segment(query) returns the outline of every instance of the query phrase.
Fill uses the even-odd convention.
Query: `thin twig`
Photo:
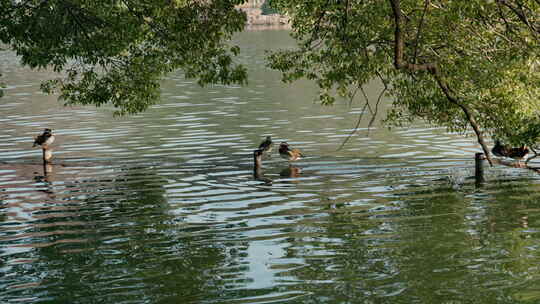
[[[424,8],[420,22],[418,26],[418,28],[414,43],[414,50],[412,62],[415,63],[416,63],[417,54],[418,50],[418,46],[421,33],[421,32],[425,18],[429,2],[429,0],[425,0]]]
[[[363,96],[367,102],[367,106],[369,110],[372,115],[374,114],[370,104],[369,102],[369,98],[364,89],[362,85],[360,88],[360,89],[363,95]]]
[[[531,151],[533,151],[534,154],[535,155],[531,157],[526,159],[525,164],[526,164],[531,160],[537,157],[538,155],[538,154],[534,148],[530,147]]]
[[[366,112],[366,108],[368,105],[370,100],[366,99],[366,103],[364,105],[360,114],[357,122],[354,128],[336,151],[340,151],[349,140],[357,131],[359,127],[365,112]],[[362,87],[360,86],[359,85],[355,91],[355,92]]]
[[[516,7],[510,4],[508,0],[497,0],[497,2],[509,8],[518,18],[518,19],[530,29],[533,36],[536,40],[540,40],[538,36],[540,33],[540,29],[536,28],[529,20],[523,9],[523,7]]]
[[[357,93],[360,87],[361,86],[357,86],[353,93],[350,95],[349,102],[349,107],[351,106],[355,96],[356,96]]]
[[[376,73],[383,84],[384,86],[384,88],[380,93],[377,99],[377,101],[375,107],[375,112],[372,116],[367,128],[367,136],[369,136],[369,134],[378,113],[378,111],[379,105],[385,93],[388,89],[387,80],[386,82],[378,70]]]
[[[327,0],[323,6],[321,12],[315,25],[314,32],[313,30],[310,40],[305,44],[307,45],[311,45],[312,42],[320,38],[318,36],[321,26],[321,24],[322,20],[326,14],[326,5],[327,7],[330,1],[331,0]]]

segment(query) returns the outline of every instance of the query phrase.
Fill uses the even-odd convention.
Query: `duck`
[[[267,136],[265,140],[260,144],[258,149],[261,150],[262,150],[263,153],[266,153],[270,155],[270,151],[271,152],[273,147],[273,143],[271,139],[271,136]]]
[[[53,143],[55,139],[55,137],[52,133],[52,130],[48,128],[45,128],[42,134],[38,135],[35,139],[33,145],[33,147],[39,145],[45,148]]]
[[[295,161],[300,159],[304,156],[299,149],[291,149],[289,148],[289,144],[286,142],[281,142],[279,149],[279,152],[280,156],[290,162],[291,161]]]
[[[507,157],[515,159],[519,161],[520,161],[526,158],[529,153],[529,149],[524,145],[520,147],[509,147],[502,144],[501,144],[500,140],[495,140],[495,144],[491,151],[495,156],[502,157]]]

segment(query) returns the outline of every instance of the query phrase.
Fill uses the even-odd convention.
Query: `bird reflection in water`
[[[53,172],[53,168],[52,164],[48,163],[44,163],[43,166],[43,175],[37,175],[33,177],[36,182],[40,182],[45,184],[46,188],[38,191],[43,192],[49,195],[53,195],[54,193],[52,185],[54,176]]]
[[[285,168],[280,172],[280,176],[282,177],[295,178],[300,177],[300,175],[302,172],[301,168],[291,165],[288,166],[290,167]]]

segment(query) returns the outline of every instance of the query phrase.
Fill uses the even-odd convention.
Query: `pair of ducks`
[[[259,148],[253,151],[254,161],[254,177],[258,180],[263,181],[268,184],[272,184],[272,180],[264,177],[262,173],[262,158],[265,153],[269,154],[272,150],[273,144],[270,136],[267,136],[265,141],[262,142],[259,146]],[[280,142],[279,152],[280,156],[290,162],[298,160],[304,156],[299,149],[290,149],[288,142]],[[302,169],[292,166],[289,162],[289,166],[280,172],[280,176],[285,177],[289,177],[294,178],[299,177]]]
[[[299,149],[290,149],[288,142],[280,142],[279,152],[280,156],[288,161],[294,161],[298,160],[304,156]],[[271,136],[267,136],[265,140],[260,144],[258,150],[255,150],[256,155],[258,152],[261,156],[266,153],[268,154],[272,151],[273,145],[271,138]]]

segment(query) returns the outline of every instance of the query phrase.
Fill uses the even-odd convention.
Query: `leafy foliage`
[[[270,0],[265,5],[288,15],[292,23],[292,35],[298,42],[298,48],[276,52],[270,56],[271,66],[284,72],[283,79],[290,82],[303,77],[315,81],[320,89],[320,101],[331,105],[337,96],[351,98],[368,83],[378,78],[384,85],[384,94],[393,97],[393,106],[386,120],[397,125],[419,118],[453,131],[464,132],[472,125],[483,146],[477,126],[484,132],[508,143],[532,145],[540,141],[540,0],[481,0],[459,1],[433,0],[363,0],[329,1]],[[23,63],[33,68],[51,67],[63,76],[43,82],[42,89],[47,92],[58,91],[68,104],[114,105],[120,114],[141,112],[159,99],[159,80],[173,70],[182,69],[188,77],[198,78],[200,84],[246,82],[246,69],[232,61],[239,49],[226,43],[232,34],[245,28],[246,15],[233,7],[244,0],[113,0],[101,1],[75,0],[22,0],[0,2],[0,41],[12,47],[21,57]]]
[[[0,1],[0,40],[14,49],[22,59],[22,63],[33,68],[53,67],[54,71],[64,73],[61,77],[44,82],[41,88],[47,92],[59,91],[61,97],[69,104],[92,104],[98,106],[112,103],[117,109],[117,114],[132,113],[143,111],[158,100],[160,92],[159,80],[166,74],[174,70],[183,69],[188,77],[197,77],[200,84],[246,82],[246,68],[233,62],[232,56],[237,54],[239,49],[225,44],[232,34],[243,29],[246,19],[245,14],[233,8],[241,1],[229,0],[199,1],[195,0],[115,0],[99,1],[77,0],[23,0],[23,1]]]
[[[470,110],[479,126],[485,132],[512,144],[534,144],[540,139],[540,3],[535,0],[482,0],[460,1],[430,0],[401,0],[400,5],[404,19],[401,30],[405,43],[403,56],[406,62],[416,65],[435,65],[454,98]],[[293,30],[292,35],[299,43],[298,49],[277,51],[271,55],[271,66],[284,72],[284,81],[306,78],[316,81],[320,89],[320,98],[323,103],[333,103],[337,96],[352,97],[356,90],[374,79],[378,79],[385,84],[386,92],[395,102],[386,120],[400,125],[418,117],[434,124],[445,126],[452,131],[465,132],[471,123],[460,107],[450,100],[433,74],[426,70],[400,69],[395,66],[395,25],[392,6],[395,0],[333,1],[324,0],[308,1],[272,0],[271,4],[291,17]]]
[[[268,15],[277,14],[278,12],[277,10],[270,6],[269,0],[265,0],[261,7],[262,15]]]

